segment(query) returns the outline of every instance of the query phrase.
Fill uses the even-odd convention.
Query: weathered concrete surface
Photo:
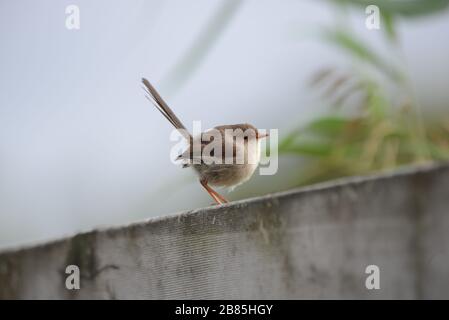
[[[449,165],[406,169],[391,175],[346,180],[233,203],[226,206],[202,209],[122,227],[80,234],[74,237],[35,247],[0,253],[0,298],[49,298],[64,299],[83,298],[116,299],[147,298],[250,298],[272,299],[295,298],[359,298],[364,299],[387,298],[449,298]],[[82,274],[80,290],[69,291],[65,287],[65,267],[70,264],[79,265]],[[367,290],[365,286],[365,267],[372,264],[380,267],[380,290]]]

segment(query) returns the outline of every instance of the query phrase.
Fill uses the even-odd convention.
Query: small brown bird
[[[177,159],[183,161],[183,167],[193,167],[199,176],[200,183],[218,204],[229,202],[221,195],[210,187],[210,185],[215,186],[232,188],[246,181],[252,176],[258,165],[260,158],[260,139],[267,137],[268,134],[259,132],[255,127],[249,124],[222,125],[201,133],[198,137],[193,137],[182,123],[168,106],[148,80],[143,77],[142,82],[145,87],[144,89],[149,96],[146,96],[165,117],[186,139],[189,145],[186,150]]]

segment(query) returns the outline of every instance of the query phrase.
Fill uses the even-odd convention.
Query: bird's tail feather
[[[169,107],[156,90],[146,78],[142,78],[142,82],[145,87],[144,88],[145,92],[149,95],[145,97],[152,102],[155,106],[173,126],[177,129],[189,140],[191,139],[191,136],[186,128],[183,124],[179,119]]]

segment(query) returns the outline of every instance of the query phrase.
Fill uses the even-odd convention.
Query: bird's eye
[[[248,136],[244,136],[244,140],[248,140]]]

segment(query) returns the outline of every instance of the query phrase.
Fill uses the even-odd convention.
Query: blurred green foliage
[[[292,131],[280,142],[279,149],[280,154],[310,158],[298,181],[298,186],[345,176],[357,175],[390,169],[403,165],[427,162],[449,160],[449,119],[440,118],[433,121],[422,117],[421,108],[414,97],[406,73],[398,65],[383,57],[366,43],[344,28],[337,28],[323,32],[323,39],[344,52],[355,65],[349,70],[342,71],[335,67],[325,68],[314,74],[311,84],[312,88],[324,90],[324,100],[329,102],[332,112]],[[382,19],[381,27],[386,43],[393,44],[392,49],[400,47],[395,25],[397,16],[417,16],[431,13],[448,5],[449,1],[377,1],[337,0],[341,5],[356,4],[361,5],[380,4]],[[348,111],[350,105],[355,108]]]
[[[370,5],[377,5],[382,13],[382,14],[390,16],[415,17],[419,17],[428,14],[432,14],[447,8],[449,4],[449,0],[328,0],[328,1],[342,5],[356,5],[361,6],[364,8]]]

